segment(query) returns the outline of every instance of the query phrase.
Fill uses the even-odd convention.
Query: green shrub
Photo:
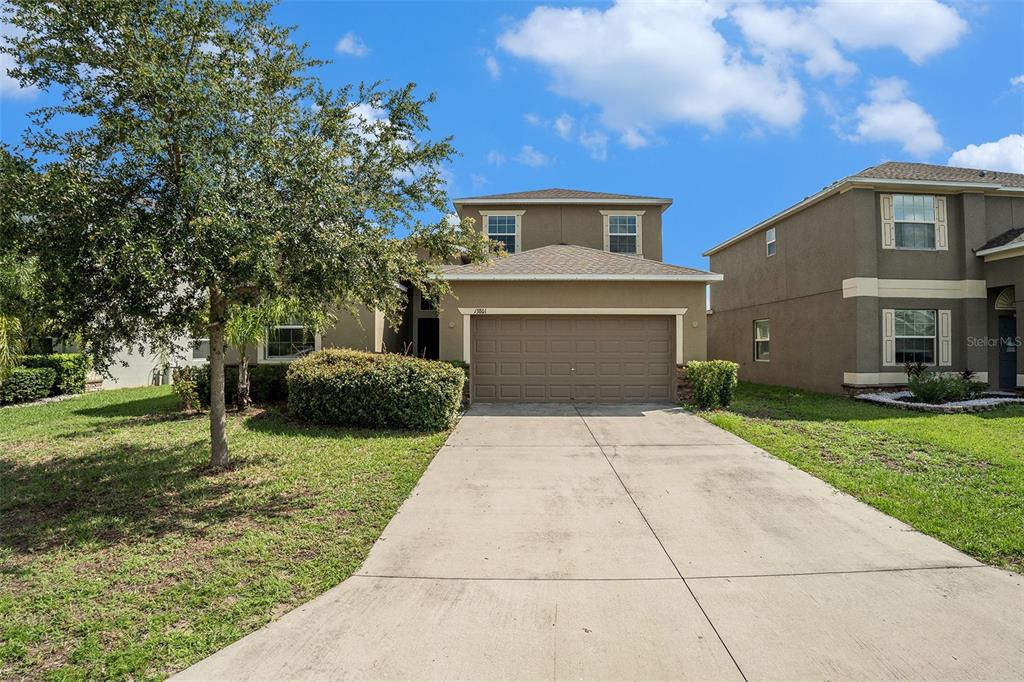
[[[686,366],[687,376],[692,388],[694,401],[699,408],[706,409],[726,408],[732,401],[737,381],[737,375],[738,367],[737,363],[723,360],[711,360],[709,361],[691,361]]]
[[[980,398],[988,389],[988,385],[984,382],[973,380],[974,373],[966,370],[957,375],[953,374],[942,374],[924,370],[908,375],[908,389],[918,401],[930,404],[939,404]]]
[[[56,379],[56,371],[49,367],[28,368],[20,367],[13,370],[0,384],[0,404],[28,402],[48,397]]]
[[[282,364],[269,364],[249,365],[250,380],[250,397],[255,404],[265,404],[286,402],[288,397],[288,387],[286,377],[288,365]],[[210,381],[208,364],[192,368],[200,403],[204,407],[208,407],[210,399]],[[227,365],[225,369],[225,399],[228,404],[234,404],[238,379],[238,365]]]
[[[23,356],[20,360],[21,365],[28,368],[34,368],[47,367],[53,369],[55,373],[54,383],[50,390],[50,395],[81,393],[85,391],[87,378],[92,367],[91,359],[88,355],[77,353],[58,353],[52,354]]]
[[[436,430],[451,427],[456,416],[462,399],[465,371],[449,363],[396,354],[377,354],[341,349],[329,349],[313,353],[292,363],[288,371],[288,409],[293,417],[315,423],[383,428],[397,427],[421,430]]]
[[[200,405],[199,395],[197,390],[195,378],[195,368],[191,367],[185,367],[174,370],[172,377],[172,388],[178,400],[180,408],[186,412],[192,412],[198,409]]]

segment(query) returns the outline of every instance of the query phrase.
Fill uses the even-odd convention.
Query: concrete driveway
[[[182,673],[181,680],[382,679],[1021,679],[1024,675],[1024,577],[993,569],[859,502],[724,431],[678,409],[654,405],[609,406],[523,405],[475,407],[464,417],[355,577]]]

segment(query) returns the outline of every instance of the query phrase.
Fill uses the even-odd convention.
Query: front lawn
[[[730,409],[700,413],[702,417],[877,508],[989,564],[1024,572],[1024,405],[1007,406],[987,413],[947,415],[911,412],[867,404],[845,397],[810,393],[787,388],[741,383]]]
[[[208,471],[208,419],[178,415],[168,387],[112,390],[47,405],[0,409],[0,679],[160,678],[188,666],[342,581],[359,567],[370,548],[444,440],[445,433],[417,434],[297,426],[274,410],[249,416],[229,415],[229,440],[234,466],[223,472]]]

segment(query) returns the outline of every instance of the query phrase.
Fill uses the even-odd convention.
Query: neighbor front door
[[[999,388],[1004,389],[1012,389],[1016,386],[1017,355],[1018,349],[1017,345],[1016,322],[1016,316],[999,316]]]

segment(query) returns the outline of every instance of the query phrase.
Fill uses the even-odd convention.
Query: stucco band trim
[[[884,279],[865,277],[843,279],[843,298],[863,296],[887,298],[967,299],[972,298],[987,299],[986,280],[924,280],[902,279]]]

